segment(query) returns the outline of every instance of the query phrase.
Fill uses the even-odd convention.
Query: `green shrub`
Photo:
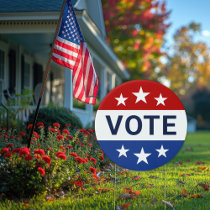
[[[4,198],[9,199],[15,199],[30,198],[36,195],[43,194],[53,194],[62,190],[76,192],[85,190],[91,183],[100,180],[96,172],[101,171],[101,167],[104,163],[104,157],[103,153],[98,146],[94,147],[96,139],[94,131],[91,129],[75,129],[67,126],[66,129],[61,130],[58,123],[51,125],[47,132],[45,132],[46,125],[39,123],[39,127],[37,132],[34,132],[30,148],[29,150],[22,142],[28,137],[27,133],[21,132],[17,132],[13,130],[0,129],[0,195],[4,195]]]
[[[70,123],[72,128],[73,127],[82,128],[82,125],[80,119],[73,113],[69,110],[65,108],[57,107],[44,107],[39,110],[38,119],[37,117],[37,122],[42,122],[45,124],[46,128],[56,122],[60,124],[62,130],[64,128],[66,123]],[[30,124],[32,124],[34,119],[35,114],[35,110],[34,112],[30,114],[29,119],[27,123],[27,125]]]

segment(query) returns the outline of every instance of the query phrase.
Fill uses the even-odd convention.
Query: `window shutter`
[[[42,83],[43,79],[43,69],[42,65],[38,64],[39,63],[34,63],[33,68],[33,80],[34,78],[33,84],[33,88],[35,88],[38,83]]]
[[[15,93],[16,83],[16,51],[14,50],[10,50],[9,53],[9,90],[11,94],[14,94]]]

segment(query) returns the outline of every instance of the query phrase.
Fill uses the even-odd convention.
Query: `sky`
[[[202,29],[201,35],[196,39],[206,42],[210,48],[210,0],[166,0],[166,8],[171,11],[168,22],[172,23],[166,35],[166,39],[168,43],[167,46],[173,43],[173,36],[176,30],[182,26],[187,25],[192,21],[196,22],[201,24],[201,31]]]

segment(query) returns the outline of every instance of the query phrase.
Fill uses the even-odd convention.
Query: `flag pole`
[[[30,136],[28,140],[28,148],[30,148],[31,141],[34,130],[38,115],[41,102],[44,92],[48,75],[49,71],[50,71],[50,67],[52,56],[53,50],[57,36],[59,29],[60,25],[64,10],[65,6],[66,0],[64,0],[63,3],[59,18],[57,25],[55,35],[54,33],[54,38],[50,53],[47,65],[45,72],[44,77],[40,94],[38,103],[36,109],[34,118],[32,128],[30,134]]]

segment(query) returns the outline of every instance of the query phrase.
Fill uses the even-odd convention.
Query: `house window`
[[[5,60],[4,57],[5,59],[5,55],[4,51],[1,51],[0,49],[0,103],[3,99],[3,89],[4,75]]]

